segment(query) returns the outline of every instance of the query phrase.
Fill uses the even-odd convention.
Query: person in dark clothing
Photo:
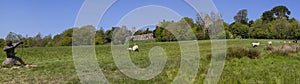
[[[298,39],[296,38],[292,41],[295,43],[299,42],[298,41]]]
[[[15,65],[18,61],[23,65],[27,65],[21,58],[16,56],[14,50],[15,52],[15,48],[20,45],[24,43],[22,41],[15,44],[11,43],[13,42],[9,40],[6,41],[7,45],[2,49],[6,52],[7,58],[6,56],[6,60],[3,61],[2,64],[14,64]]]

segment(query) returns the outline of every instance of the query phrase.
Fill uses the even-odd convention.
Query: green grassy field
[[[253,39],[249,40],[227,40],[227,47],[234,47],[238,46],[240,47],[251,48],[251,42],[259,42],[262,44],[257,48],[261,53],[259,59],[242,58],[240,59],[235,58],[226,60],[224,69],[219,81],[220,84],[227,83],[231,84],[232,83],[236,84],[237,83],[265,83],[270,84],[277,83],[294,84],[300,83],[300,53],[293,53],[288,56],[283,56],[272,53],[264,49],[267,45],[267,40],[261,40]],[[81,83],[77,76],[72,55],[72,47],[46,47],[44,48],[25,48],[23,51],[23,56],[19,56],[22,58],[28,63],[37,65],[37,67],[25,68],[25,67],[18,69],[6,70],[0,69],[0,83],[52,83]],[[148,53],[152,47],[159,46],[165,49],[168,59],[165,67],[163,71],[159,75],[152,79],[148,80],[138,80],[130,78],[120,72],[118,68],[114,63],[113,57],[112,57],[110,45],[106,45],[96,46],[96,51],[98,62],[104,74],[110,83],[145,84],[151,83],[160,84],[171,83],[175,78],[177,73],[180,66],[180,48],[178,42],[154,42],[144,41],[142,42],[138,42],[140,50],[139,52],[130,52],[133,63],[140,67],[146,67],[150,65],[150,62],[148,57]],[[209,40],[205,40],[201,41],[198,41],[201,58],[198,73],[195,82],[196,84],[204,82],[210,63],[210,59],[206,56],[211,52],[211,44]],[[274,45],[282,45],[284,41],[280,40],[272,40]],[[5,58],[5,54],[2,50],[0,53],[0,61],[2,62]],[[22,49],[17,49],[17,55],[20,55],[22,53]],[[0,66],[3,68],[4,66]]]

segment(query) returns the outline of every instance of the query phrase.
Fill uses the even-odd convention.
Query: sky
[[[36,34],[40,33],[44,36],[51,34],[53,36],[61,33],[65,30],[69,28],[74,27],[75,22],[78,15],[82,10],[80,10],[84,4],[88,4],[83,0],[0,0],[0,38],[5,38],[9,32],[14,32],[18,34],[27,35],[31,37],[36,35]],[[101,26],[105,29],[109,29],[114,26],[116,26],[123,18],[131,13],[136,13],[137,9],[148,8],[144,6],[151,6],[169,10],[173,12],[182,17],[189,17],[194,19],[196,16],[196,12],[193,7],[187,3],[183,0],[118,0],[109,7],[105,12],[100,20],[98,25],[94,25],[98,30]],[[218,12],[221,13],[223,20],[228,23],[232,23],[234,20],[233,18],[239,10],[244,9],[248,9],[248,16],[249,20],[254,20],[259,19],[263,12],[269,10],[278,5],[283,5],[287,7],[291,12],[290,17],[295,17],[298,21],[300,18],[300,6],[298,6],[299,0],[213,0],[213,6],[215,6]],[[153,16],[161,14],[166,12],[160,11],[152,11],[150,12],[144,12],[146,15],[140,14],[140,16]],[[96,8],[104,5],[101,0],[95,2],[92,6]],[[152,17],[145,18],[141,18],[142,20],[146,20]],[[201,8],[203,6],[207,7],[206,4],[201,4]],[[158,24],[161,21],[157,21]],[[134,16],[134,14],[130,15]]]

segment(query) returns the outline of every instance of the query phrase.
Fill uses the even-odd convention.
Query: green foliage
[[[237,47],[230,47],[229,49],[228,47],[226,58],[229,59],[237,58],[240,59],[244,57],[246,57],[250,58],[255,59],[260,57],[260,52],[256,49],[252,49]]]
[[[113,44],[117,44],[116,45],[120,44],[124,44],[126,42],[130,41],[131,32],[125,27],[127,26],[123,26],[123,27],[119,29],[115,29],[113,34],[113,38],[112,38],[113,40]]]
[[[72,44],[72,37],[64,37],[64,39],[60,40],[58,45],[61,46],[71,46]]]
[[[6,44],[5,40],[4,39],[0,39],[0,48],[3,48]]]
[[[248,20],[247,15],[248,13],[246,9],[243,9],[237,12],[239,13],[235,14],[237,15],[235,16],[234,17],[235,22],[238,22],[244,24],[248,24]]]
[[[277,19],[287,19],[288,21],[289,17],[288,15],[292,14],[291,13],[287,7],[285,6],[278,6],[274,7],[271,11],[274,12],[274,13],[277,17]]]
[[[51,41],[47,43],[46,47],[53,47],[53,43]]]
[[[66,30],[62,33],[54,36],[53,41],[53,46],[68,46],[72,44],[71,41],[72,43],[72,36],[73,30],[76,28],[71,28],[67,30]]]
[[[141,30],[143,29],[135,31],[134,34],[135,35],[140,35],[152,33],[155,31],[152,31],[148,28],[145,29],[147,30]]]
[[[234,35],[235,37],[239,36],[243,38],[247,38],[250,36],[248,34],[249,30],[249,26],[245,24],[239,23],[241,22],[237,22],[232,25],[232,29],[231,30],[233,31],[231,31]]]
[[[273,11],[265,11],[262,15],[262,17],[261,17],[264,22],[267,23],[272,21],[275,20],[274,13]]]
[[[174,35],[169,31],[165,28],[167,27],[171,24],[175,22],[164,21],[162,22],[161,22],[159,26],[156,26],[156,29],[154,31],[154,37],[157,39],[155,40],[161,42],[172,41],[176,41],[176,39]]]
[[[90,25],[85,25],[87,26],[83,26],[77,29],[74,29],[73,34],[73,38],[72,36],[73,40],[73,45],[77,46],[78,45],[93,45],[95,41],[96,28],[94,26]]]
[[[38,42],[37,43],[41,45],[38,47],[49,47],[51,46],[47,46],[50,44],[48,43],[52,41],[52,37],[53,36],[49,35],[44,37]],[[51,45],[52,47],[52,42]]]
[[[291,32],[292,32],[288,21],[285,19],[277,19],[273,25],[274,25],[273,28],[274,26],[274,30],[277,34],[277,38],[282,39],[288,39],[288,37],[289,37]]]
[[[96,37],[95,40],[95,44],[98,45],[103,45],[104,43],[103,38],[101,37]]]

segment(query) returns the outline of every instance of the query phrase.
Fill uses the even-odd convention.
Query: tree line
[[[211,23],[219,23],[223,24],[225,30],[220,33],[223,33],[227,39],[249,39],[247,38],[256,39],[291,39],[300,38],[300,23],[294,18],[290,18],[289,16],[292,12],[285,6],[277,6],[273,8],[262,13],[261,17],[255,20],[249,20],[247,17],[248,13],[247,9],[239,10],[233,18],[234,22],[229,24],[225,22],[219,17],[218,13],[204,14],[206,15],[196,14],[195,20],[189,17],[185,17],[178,21],[166,21],[164,20],[157,24],[156,28],[153,31],[148,28],[145,30],[139,30],[135,31],[135,26],[131,30],[126,28],[126,26],[118,27],[112,27],[111,29],[105,30],[102,28],[96,30],[95,26],[89,25],[81,27],[76,27],[70,28],[61,33],[54,36],[50,35],[43,36],[39,33],[32,37],[23,36],[12,32],[9,33],[6,38],[4,39],[0,38],[0,47],[3,47],[5,44],[5,39],[11,39],[15,41],[21,41],[25,42],[24,47],[41,47],[64,46],[70,46],[75,44],[82,45],[88,45],[92,44],[101,45],[108,43],[121,44],[126,42],[124,41],[130,41],[128,37],[132,35],[140,35],[149,33],[153,33],[155,40],[159,42],[173,41],[182,40],[201,40],[210,39],[209,33],[209,29],[214,27],[207,27]],[[80,43],[72,43],[73,32],[77,32],[80,34],[75,34],[78,40],[74,41]],[[188,34],[193,32],[193,35]],[[93,40],[87,40],[91,38]]]

